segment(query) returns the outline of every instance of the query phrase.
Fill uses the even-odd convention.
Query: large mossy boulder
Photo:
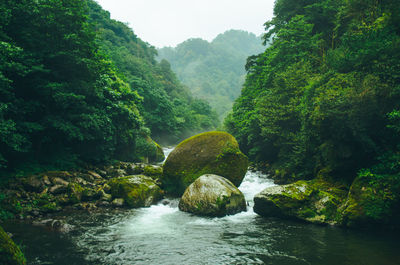
[[[400,183],[397,176],[377,176],[369,173],[367,174],[358,176],[352,183],[347,199],[342,208],[342,224],[349,227],[363,228],[361,227],[384,227],[388,229],[400,229]]]
[[[26,264],[26,261],[24,256],[20,249],[8,235],[3,229],[0,225],[0,264],[9,265],[17,265]]]
[[[206,174],[214,174],[225,177],[229,180],[236,186],[240,185],[246,173],[248,165],[248,159],[239,149],[236,139],[231,135],[225,132],[214,131],[199,134],[185,140],[178,145],[169,155],[163,166],[163,178],[162,180],[164,188],[167,192],[180,196],[190,184],[194,182],[199,176]]]
[[[261,216],[270,217],[274,217],[292,219],[298,219],[313,223],[328,224],[340,224],[341,220],[341,216],[338,210],[347,195],[347,190],[344,188],[333,187],[332,184],[319,180],[311,181],[299,181],[295,183],[286,185],[269,187],[258,194],[254,197],[254,211]]]
[[[108,184],[110,185],[113,198],[120,198],[124,199],[126,206],[133,208],[143,207],[147,207],[155,203],[162,198],[163,193],[161,189],[155,182],[152,178],[142,175],[134,175],[112,179]]]
[[[241,191],[228,180],[220,176],[210,174],[206,174],[196,179],[185,191],[179,203],[179,209],[182,211],[189,212],[197,215],[212,216],[222,216],[234,214],[246,210],[246,202],[244,196]]]

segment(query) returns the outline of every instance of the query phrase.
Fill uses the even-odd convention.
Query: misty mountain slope
[[[194,96],[204,99],[215,109],[220,117],[224,117],[231,108],[233,102],[240,94],[241,87],[244,81],[245,73],[245,66],[248,55],[249,56],[261,53],[265,48],[262,44],[261,39],[254,34],[239,30],[229,30],[224,33],[219,35],[211,42],[198,38],[190,39],[180,44],[176,48],[166,47],[158,50],[159,55],[158,60],[165,59],[169,61],[173,70],[177,73],[178,78],[186,85],[190,88]]]

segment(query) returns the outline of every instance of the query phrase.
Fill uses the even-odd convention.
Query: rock
[[[97,207],[94,203],[90,202],[82,202],[75,205],[75,209],[76,208],[80,210],[85,210],[89,211],[89,212],[97,209]]]
[[[243,194],[228,180],[220,176],[210,174],[206,174],[196,179],[185,191],[179,203],[179,209],[182,211],[188,212],[199,215],[214,216],[223,216],[237,213],[246,210],[246,202]]]
[[[100,189],[102,190],[99,192],[101,192],[100,199],[102,201],[111,202],[112,200],[112,196],[111,194],[107,194],[104,190]]]
[[[82,201],[90,201],[95,200],[100,198],[101,194],[99,191],[91,188],[86,188],[82,191],[81,196]]]
[[[44,184],[49,185],[47,186],[51,185],[51,181],[50,181],[48,176],[46,174],[45,176],[44,174],[43,179]]]
[[[98,169],[100,170],[97,170],[101,176],[102,177],[104,178],[105,176],[106,178],[107,172],[103,170]]]
[[[162,167],[153,165],[145,165],[143,169],[143,174],[150,177],[154,179],[157,179],[162,178],[163,172],[163,171]]]
[[[290,219],[298,219],[312,223],[327,224],[340,224],[340,215],[338,211],[341,204],[345,199],[347,192],[346,190],[334,187],[331,184],[318,180],[312,181],[299,181],[295,183],[286,185],[269,187],[258,194],[254,197],[254,211],[258,214],[267,217],[274,217]]]
[[[59,194],[67,192],[67,186],[63,185],[55,185],[53,186],[49,189],[49,191],[50,193],[55,194]]]
[[[106,184],[104,184],[102,188],[103,188],[104,192],[109,193],[111,192],[111,188],[110,185]]]
[[[396,229],[400,229],[400,185],[397,176],[381,176],[378,181],[376,176],[371,173],[367,173],[356,178],[353,182],[350,188],[349,194],[341,212],[343,225],[350,227],[365,227],[367,228],[380,226],[388,229],[392,228]]]
[[[114,198],[123,198],[126,205],[133,208],[142,207],[147,207],[156,202],[162,197],[162,192],[159,186],[149,177],[142,175],[133,175],[120,178],[113,179],[108,183],[111,187],[111,193]]]
[[[58,204],[54,202],[50,202],[46,204],[45,204],[41,206],[40,206],[39,210],[44,213],[49,213],[61,211],[62,209],[61,207],[57,205]]]
[[[86,174],[82,173],[78,175],[80,176],[79,177],[83,178],[85,181],[89,182],[93,182],[95,179],[95,177],[90,174]]]
[[[78,177],[75,177],[73,182],[84,186],[88,185],[88,182],[82,178]]]
[[[68,224],[64,221],[62,220],[50,219],[46,219],[44,220],[34,221],[32,224],[36,226],[44,226],[54,231],[65,233],[67,233],[73,230],[74,226]]]
[[[115,198],[112,202],[112,206],[117,207],[122,207],[124,204],[124,199],[120,198]]]
[[[56,185],[68,186],[69,184],[70,183],[60,178],[56,177],[55,177],[51,179],[53,184]]]
[[[57,196],[56,200],[57,204],[64,206],[70,204],[71,202],[68,195],[66,194],[62,194],[64,195]]]
[[[231,181],[234,185],[239,186],[243,179],[248,167],[248,159],[239,149],[236,139],[231,135],[225,132],[208,132],[196,135],[180,143],[169,155],[163,166],[163,176],[162,180],[164,188],[169,192],[178,195],[182,195],[186,188],[201,175],[208,174],[214,174],[222,176]]]
[[[69,199],[72,204],[78,203],[80,202],[82,198],[82,194],[84,190],[84,189],[80,184],[76,183],[70,183],[68,187],[68,193]]]
[[[116,178],[123,177],[127,175],[126,171],[123,169],[113,169],[108,172],[108,173],[111,177]]]
[[[26,190],[28,191],[39,192],[39,193],[43,191],[45,187],[44,183],[39,176],[30,176],[22,180],[23,185]]]
[[[99,201],[97,204],[97,206],[102,207],[109,207],[110,206],[110,202],[106,201]],[[121,207],[123,205],[123,201],[122,203]]]
[[[154,140],[153,143],[154,143],[156,147],[156,151],[155,156],[153,156],[149,157],[149,162],[160,162],[164,161],[165,157],[162,147],[157,143]]]
[[[26,264],[26,261],[24,255],[21,251],[20,249],[9,236],[3,229],[0,225],[0,264],[19,265]]]
[[[100,175],[93,171],[87,171],[87,174],[90,175],[95,179],[101,179],[102,177]]]
[[[49,171],[41,174],[43,177],[46,176],[51,179],[56,177],[61,178],[66,180],[71,178],[72,176],[73,175],[69,172],[65,171]]]
[[[160,145],[159,145],[146,134],[146,133],[144,134],[140,134],[137,139],[136,144],[137,150],[136,155],[142,162],[147,163],[153,163],[162,162],[165,158],[163,151]]]

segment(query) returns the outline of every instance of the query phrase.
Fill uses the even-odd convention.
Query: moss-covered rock
[[[140,135],[137,140],[136,144],[137,144],[136,148],[137,150],[136,154],[140,159],[141,161],[146,163],[151,162],[149,163],[156,162],[162,162],[165,158],[164,153],[160,145],[158,144],[148,136],[144,135]]]
[[[45,187],[45,185],[40,176],[33,175],[22,179],[21,181],[25,190],[28,191],[39,192],[39,193],[43,191]]]
[[[164,152],[162,148],[159,144],[154,141],[153,142],[156,147],[156,150],[155,157],[153,157],[149,158],[150,162],[160,162],[164,161],[165,157]]]
[[[400,228],[400,183],[397,176],[377,176],[369,173],[364,175],[359,175],[354,181],[351,186],[348,197],[342,208],[342,222],[344,226],[353,227],[384,226],[387,228]]]
[[[142,207],[147,207],[158,201],[162,196],[162,191],[155,181],[149,177],[142,175],[134,175],[120,178],[112,179],[108,184],[110,185],[113,198],[123,198],[126,205],[133,208]]]
[[[163,174],[163,170],[162,167],[153,165],[145,165],[143,168],[143,174],[152,178],[153,179],[158,179],[162,178]]]
[[[84,190],[84,189],[80,184],[71,182],[68,186],[68,194],[71,204],[73,204],[81,202],[82,198],[82,194]]]
[[[0,225],[0,264],[9,265],[17,265],[26,264],[26,261],[24,256],[20,249],[13,241],[3,229]]]
[[[206,174],[196,179],[185,191],[179,203],[179,209],[182,211],[188,212],[199,215],[212,216],[223,216],[237,213],[246,210],[246,202],[243,194],[228,180],[220,176],[210,174]]]
[[[257,214],[268,217],[273,217],[298,219],[314,223],[327,224],[340,224],[341,220],[340,214],[338,210],[345,198],[347,193],[346,189],[334,187],[329,183],[319,180],[311,181],[299,181],[295,183],[286,185],[269,187],[254,197],[254,210]]]
[[[234,185],[239,186],[243,179],[248,167],[248,159],[239,149],[236,139],[231,135],[225,132],[221,132],[213,131],[199,134],[183,141],[171,152],[163,166],[163,176],[162,180],[165,190],[176,195],[182,195],[186,188],[200,176],[206,174],[215,174],[226,178],[231,181]]]

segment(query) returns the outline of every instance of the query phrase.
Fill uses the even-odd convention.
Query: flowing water
[[[369,233],[326,226],[319,226],[270,218],[261,218],[252,211],[254,195],[274,183],[260,172],[249,171],[239,189],[243,192],[248,203],[248,211],[221,218],[199,217],[178,211],[178,199],[166,199],[153,207],[128,210],[109,210],[97,213],[70,212],[65,220],[76,228],[72,231],[65,234],[21,223],[6,224],[5,228],[14,234],[16,240],[25,246],[25,252],[30,264],[55,264],[59,265],[86,264],[258,264],[277,264],[281,265],[298,264],[364,264],[379,265],[400,264],[398,236]]]

